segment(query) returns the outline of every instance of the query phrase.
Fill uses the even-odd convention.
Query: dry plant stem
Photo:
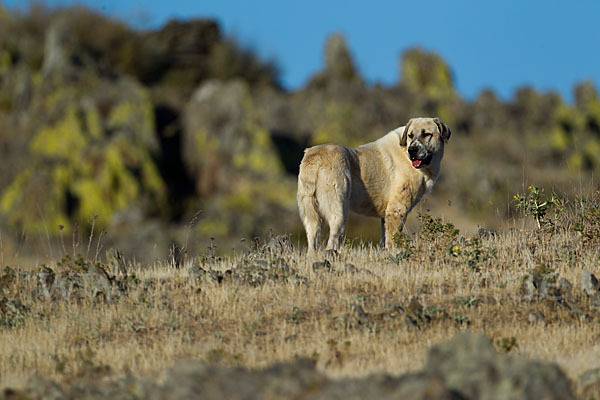
[[[89,237],[87,249],[86,254],[86,260],[89,256],[89,254],[93,238],[95,225],[96,217],[95,215],[93,218],[92,216],[91,229],[90,235]]]
[[[102,238],[106,233],[105,229],[103,228],[100,233],[99,237],[97,241],[95,255],[94,257],[94,261],[98,261],[100,253],[100,250],[101,252],[103,246],[101,244]]]

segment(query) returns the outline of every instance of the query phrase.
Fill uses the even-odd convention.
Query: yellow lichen
[[[12,64],[12,59],[11,54],[7,51],[0,49],[0,75],[1,75],[7,72],[10,68]]]
[[[21,204],[24,191],[24,187],[31,177],[33,171],[30,169],[26,169],[20,173],[6,189],[4,189],[3,194],[0,200],[0,207],[4,214],[9,215],[9,219],[15,216],[11,214],[12,209],[13,210],[20,204]]]
[[[75,107],[69,107],[64,118],[54,125],[47,127],[43,127],[33,139],[30,145],[30,150],[34,153],[50,157],[69,158],[76,157],[85,147],[88,141],[81,127]]]

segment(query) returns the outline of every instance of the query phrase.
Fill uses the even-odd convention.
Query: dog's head
[[[414,168],[421,168],[431,164],[434,161],[439,163],[443,154],[444,145],[449,139],[451,135],[450,129],[437,118],[412,118],[407,123],[400,139],[400,145],[407,148],[409,158]]]

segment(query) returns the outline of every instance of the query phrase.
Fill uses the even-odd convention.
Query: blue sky
[[[600,1],[586,0],[571,1],[539,0],[472,1],[450,0],[407,1],[349,0],[237,0],[173,0],[169,1],[147,0],[46,0],[47,5],[84,4],[128,22],[137,28],[156,28],[171,18],[213,17],[219,21],[226,34],[235,36],[242,43],[255,49],[262,57],[274,59],[281,68],[283,85],[291,89],[299,88],[323,65],[323,47],[327,36],[334,32],[344,33],[362,75],[371,83],[393,84],[398,78],[398,60],[403,51],[414,46],[437,52],[448,62],[453,72],[457,89],[464,96],[472,100],[483,88],[492,88],[501,98],[510,99],[517,88],[527,84],[541,91],[554,90],[570,101],[573,84],[586,79],[592,80],[598,88],[600,84]],[[5,7],[23,6],[24,0],[4,0]]]

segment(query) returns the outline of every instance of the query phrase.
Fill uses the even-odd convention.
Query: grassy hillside
[[[257,368],[306,356],[330,377],[356,377],[382,371],[394,375],[422,369],[427,348],[465,330],[485,333],[492,339],[497,351],[557,363],[574,382],[586,370],[599,367],[600,289],[586,270],[599,275],[600,208],[597,195],[571,202],[544,194],[533,187],[515,198],[528,224],[496,233],[484,229],[474,235],[462,233],[451,224],[425,214],[418,215],[418,233],[396,237],[397,249],[388,252],[366,245],[349,243],[337,254],[325,252],[310,260],[283,235],[245,244],[246,250],[224,258],[217,255],[216,244],[199,255],[183,255],[152,264],[134,262],[113,249],[106,254],[107,262],[97,260],[97,236],[73,249],[68,245],[61,260],[41,266],[5,267],[0,278],[0,386],[20,386],[34,373],[67,385],[127,374],[149,375],[158,373],[180,359],[202,359],[211,363]],[[72,255],[78,250],[87,256]]]

